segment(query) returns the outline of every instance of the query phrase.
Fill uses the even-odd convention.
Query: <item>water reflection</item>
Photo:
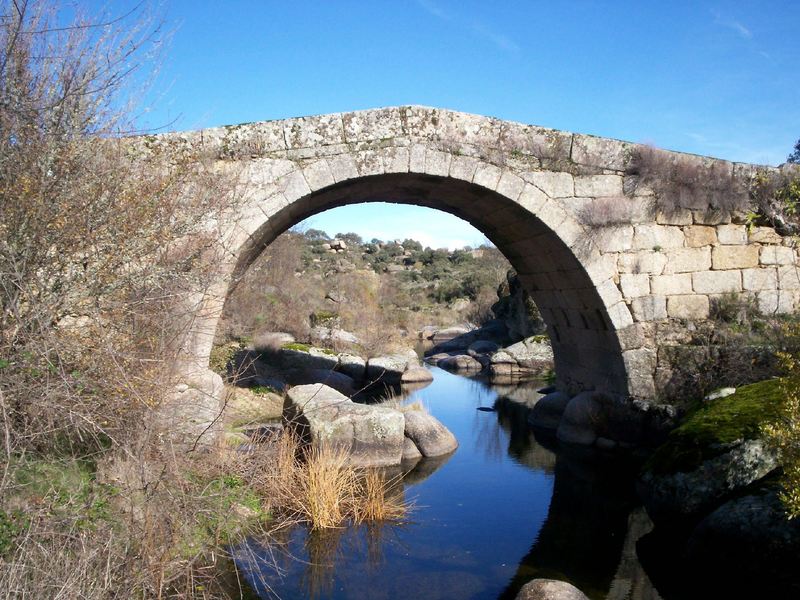
[[[283,532],[268,545],[252,541],[234,550],[239,568],[261,597],[302,598],[513,598],[523,584],[536,577],[549,577],[571,581],[593,598],[639,598],[647,600],[659,598],[636,560],[635,541],[647,531],[646,515],[636,510],[629,464],[554,451],[549,441],[535,438],[527,425],[528,408],[537,401],[540,382],[498,391],[479,381],[465,379],[434,368],[435,380],[431,385],[408,396],[408,402],[420,401],[459,438],[458,451],[439,460],[424,459],[409,469],[400,491],[416,505],[407,522],[354,527],[316,533],[299,526]],[[478,411],[479,407],[493,407],[492,412]]]

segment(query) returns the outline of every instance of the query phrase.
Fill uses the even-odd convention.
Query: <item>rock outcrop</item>
[[[492,310],[495,315],[505,326],[510,340],[515,341],[544,333],[546,328],[537,308],[528,294],[524,289],[516,273],[512,270],[507,273],[506,280],[497,289],[498,301],[492,306]]]

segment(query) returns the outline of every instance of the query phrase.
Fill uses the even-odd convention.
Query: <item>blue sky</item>
[[[454,109],[566,130],[655,144],[661,147],[743,161],[778,164],[785,160],[800,132],[800,2],[605,1],[519,1],[493,2],[429,0],[284,2],[263,0],[173,0],[162,5],[167,26],[176,29],[142,123],[148,126],[183,129],[404,104],[419,104]],[[409,221],[419,229],[424,224],[448,246],[452,240],[480,241],[481,236],[439,216],[382,219],[379,205],[358,205],[340,218],[318,215],[312,225],[336,233],[347,223]],[[111,11],[133,3],[119,1],[110,3]],[[394,237],[407,237],[399,228]]]

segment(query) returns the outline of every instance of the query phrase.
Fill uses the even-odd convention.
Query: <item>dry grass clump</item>
[[[398,520],[410,509],[399,491],[399,477],[389,477],[380,470],[355,467],[349,464],[349,449],[330,445],[304,447],[296,436],[287,431],[272,445],[271,455],[255,482],[256,488],[270,503],[271,509],[285,521],[305,523],[312,529],[325,529],[377,520]]]

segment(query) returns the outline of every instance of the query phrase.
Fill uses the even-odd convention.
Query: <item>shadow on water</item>
[[[633,488],[632,465],[591,454],[557,451],[549,440],[536,438],[527,425],[528,408],[538,399],[538,383],[495,390],[480,381],[466,379],[432,368],[435,378],[431,385],[410,395],[406,401],[420,401],[456,435],[460,445],[457,451],[444,459],[419,461],[405,476],[402,494],[417,505],[406,522],[343,528],[320,532],[297,527],[278,532],[268,545],[252,540],[232,550],[239,570],[261,597],[302,598],[513,598],[524,584],[537,576],[571,581],[592,598],[657,600],[658,596],[635,558],[636,541],[650,529],[647,517],[636,505]]]

